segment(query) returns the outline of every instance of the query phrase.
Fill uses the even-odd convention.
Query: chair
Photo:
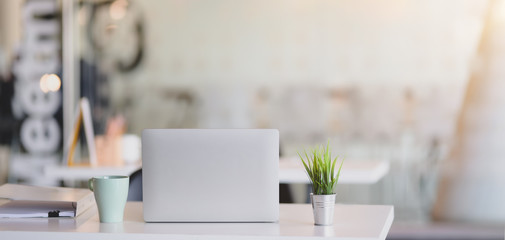
[[[143,201],[142,186],[142,167],[131,174],[129,180],[129,190],[128,194],[127,201]]]

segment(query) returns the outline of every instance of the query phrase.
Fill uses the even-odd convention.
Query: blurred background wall
[[[248,128],[263,127],[280,129],[282,153],[286,156],[295,156],[297,150],[331,139],[334,149],[349,158],[367,160],[385,159],[391,163],[392,170],[388,177],[376,186],[341,186],[343,202],[394,203],[397,209],[397,218],[424,220],[430,217],[432,204],[436,199],[439,163],[447,157],[453,143],[455,131],[485,22],[489,1],[353,1],[213,1],[152,1],[123,3],[96,11],[93,25],[100,51],[88,44],[89,25],[84,24],[81,32],[83,60],[99,64],[99,69],[107,74],[108,111],[125,114],[130,131],[138,134],[144,127],[219,128]],[[131,71],[118,70],[117,61],[131,62],[135,57],[138,43],[142,41],[142,61]],[[114,18],[111,11],[125,5],[134,9],[119,20]],[[142,23],[143,39],[136,36],[136,23]],[[79,16],[86,19],[90,10],[82,7]]]
[[[72,98],[86,97],[90,98],[96,135],[105,134],[111,119],[118,116],[124,117],[128,133],[139,134],[143,128],[279,128],[281,135],[281,152],[284,157],[294,157],[297,150],[331,140],[332,147],[339,154],[354,160],[384,160],[390,162],[390,172],[382,181],[371,186],[339,185],[339,201],[348,203],[395,204],[396,219],[423,222],[431,220],[434,205],[438,219],[499,223],[505,220],[504,194],[500,190],[504,180],[500,170],[503,163],[503,98],[500,91],[504,81],[501,65],[504,54],[503,27],[505,12],[502,1],[465,0],[427,1],[405,0],[310,1],[300,0],[255,1],[153,0],[136,1],[116,0],[73,0],[73,30],[76,71],[76,94]],[[0,73],[7,75],[16,56],[16,50],[24,38],[23,6],[29,1],[0,1],[0,60]],[[26,156],[26,150],[20,140],[3,144],[4,162],[10,162],[10,179],[37,177],[41,172],[27,170],[33,163],[20,156]],[[54,156],[49,164],[59,164],[60,150]],[[47,154],[35,154],[31,159],[47,159]],[[62,1],[44,0],[30,0],[54,2],[60,9]],[[304,201],[304,193],[294,200]]]
[[[505,194],[501,187],[505,184],[504,175],[502,171],[505,162],[503,157],[505,148],[503,144],[505,115],[503,108],[505,104],[505,98],[502,90],[505,85],[505,73],[502,66],[505,62],[505,49],[503,43],[505,39],[505,3],[501,1],[493,1],[489,3],[480,42],[472,66],[472,73],[469,78],[466,90],[465,98],[456,123],[457,128],[451,153],[443,165],[437,203],[435,209],[435,215],[442,219],[457,219],[469,221],[487,222],[491,221],[502,222],[505,218],[505,208],[501,207],[505,199]]]

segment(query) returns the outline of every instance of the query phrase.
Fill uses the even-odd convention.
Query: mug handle
[[[92,182],[93,178],[90,178],[88,181],[88,188],[92,191],[94,191],[93,184],[93,180]]]

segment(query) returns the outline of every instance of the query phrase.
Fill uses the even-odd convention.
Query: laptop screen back
[[[147,129],[142,132],[143,184],[144,218],[146,222],[266,222],[277,221],[279,217],[279,191],[278,172],[279,150],[279,130],[267,129]]]

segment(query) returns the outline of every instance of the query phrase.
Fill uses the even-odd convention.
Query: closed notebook
[[[90,190],[86,189],[55,187],[42,187],[13,184],[5,184],[0,187],[0,198],[4,200],[4,204],[0,205],[0,217],[4,218],[7,217],[13,218],[20,217],[73,217],[77,216],[89,208],[94,205],[94,195]]]

